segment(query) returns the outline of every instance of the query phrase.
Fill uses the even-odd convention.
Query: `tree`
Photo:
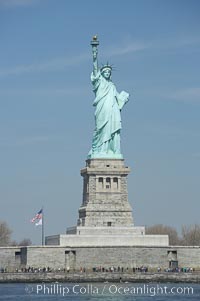
[[[0,220],[0,246],[8,246],[10,243],[12,230],[9,227],[6,222],[1,222]]]
[[[199,246],[200,244],[200,225],[194,224],[195,225],[186,226],[182,226],[182,240],[181,244],[183,245],[190,246]]]
[[[10,244],[10,246],[28,246],[32,245],[32,243],[30,239],[28,238],[24,238],[22,241],[18,242],[15,240],[13,240]]]
[[[20,242],[17,244],[20,246],[28,246],[32,245],[32,243],[30,239],[29,238],[25,238]]]
[[[18,244],[16,240],[12,240],[9,245],[12,246],[18,246]]]
[[[163,235],[168,235],[169,237],[169,245],[178,245],[180,244],[180,240],[177,233],[176,229],[170,226],[166,226],[161,224],[157,224],[146,228],[146,234]]]

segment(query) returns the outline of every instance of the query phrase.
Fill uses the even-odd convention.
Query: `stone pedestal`
[[[81,170],[81,174],[83,178],[83,196],[82,203],[79,209],[79,217],[76,226],[67,229],[66,234],[57,235],[46,237],[46,245],[56,245],[65,246],[70,248],[81,247],[89,248],[94,247],[116,247],[153,246],[168,246],[168,235],[145,235],[145,227],[135,227],[133,221],[132,210],[128,200],[127,177],[130,172],[130,168],[125,165],[123,159],[103,159],[88,159],[86,162],[86,167]]]
[[[77,223],[79,227],[133,227],[133,223],[132,210],[128,201],[127,179],[130,169],[124,165],[124,160],[120,159],[88,159],[86,162],[86,167],[80,171],[83,178],[83,197],[82,204],[79,210],[79,218]]]

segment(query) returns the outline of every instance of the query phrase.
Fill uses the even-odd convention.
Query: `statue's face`
[[[110,79],[111,75],[111,70],[109,69],[105,69],[102,73],[103,77],[106,79]]]

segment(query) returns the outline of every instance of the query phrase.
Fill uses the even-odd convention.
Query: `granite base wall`
[[[8,272],[10,267],[12,270],[18,268],[21,264],[21,248],[19,247],[0,247],[0,270],[6,267]]]
[[[158,267],[165,268],[169,267],[170,260],[177,260],[179,267],[191,267],[196,269],[200,269],[200,247],[182,247],[178,246],[168,247],[85,247],[69,248],[58,246],[29,246],[31,247],[13,248],[0,248],[0,268],[7,268],[7,270],[23,267],[33,267],[38,268],[49,267],[55,269],[65,269],[70,268],[70,270],[75,270],[79,271],[80,267],[84,267],[88,270],[92,270],[95,267],[103,267],[108,268],[112,266],[117,267],[131,268],[135,267],[146,266],[153,269]]]
[[[177,255],[178,259],[179,265],[183,267],[183,266],[188,267],[193,267],[197,269],[200,269],[200,246],[196,247],[182,247],[178,248],[174,247],[176,250],[177,248],[178,257]]]
[[[120,247],[116,248],[108,247],[104,248],[98,247],[100,248],[80,248],[76,250],[77,254],[76,261],[76,267],[82,267],[86,266],[95,267],[104,266],[102,267],[108,268],[112,266],[116,267],[121,266],[119,267],[130,268],[144,266],[152,267],[156,267],[160,266],[164,267],[168,266],[167,253],[165,249],[159,248],[144,248],[138,247],[140,248]]]

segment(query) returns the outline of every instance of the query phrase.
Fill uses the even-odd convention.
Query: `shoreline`
[[[105,273],[99,272],[86,273],[76,272],[65,273],[60,272],[58,273],[54,272],[46,273],[24,273],[19,272],[15,273],[0,273],[0,283],[21,283],[54,282],[74,282],[79,283],[94,282],[98,283],[109,282],[117,282],[148,283],[152,282],[157,283],[162,283],[166,282],[177,283],[200,283],[200,272],[186,273],[177,273],[173,272],[169,273],[165,272],[165,273],[160,272],[158,273],[149,273],[151,272],[143,273],[138,272],[136,273],[124,273],[114,272],[110,273],[106,272]]]

